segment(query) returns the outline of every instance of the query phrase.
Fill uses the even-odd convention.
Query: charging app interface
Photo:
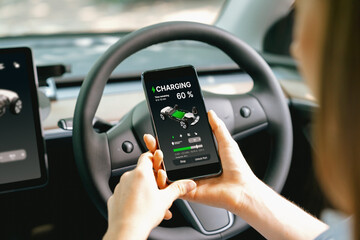
[[[182,74],[174,76],[171,70],[166,70],[168,74],[157,74],[154,70],[154,75],[145,73],[144,78],[145,87],[147,92],[148,101],[151,111],[157,134],[159,145],[164,154],[164,161],[167,172],[168,171],[208,164],[215,163],[219,161],[213,137],[208,121],[207,114],[196,74],[194,69],[189,67]]]
[[[34,78],[30,76],[29,65],[25,53],[18,52],[14,53],[4,53],[0,52],[0,184],[16,182],[31,179],[40,178],[41,174],[35,124],[32,103],[30,80]]]

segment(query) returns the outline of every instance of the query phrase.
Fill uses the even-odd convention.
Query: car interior
[[[316,150],[311,137],[312,113],[317,107],[316,101],[300,74],[298,63],[290,54],[295,9],[293,0],[172,0],[83,0],[79,1],[11,0],[0,2],[0,130],[0,201],[0,239],[101,239],[107,228],[107,211],[106,202],[123,173],[134,168],[141,153],[147,151],[142,136],[146,133],[154,134],[141,81],[141,73],[150,70],[191,64],[196,69],[207,110],[213,109],[225,123],[255,174],[283,196],[324,221],[334,221],[341,217],[325,197],[315,176],[313,165],[313,154]],[[151,232],[149,239],[264,239],[241,218],[227,211],[178,199],[171,208],[173,219],[163,222]],[[34,166],[14,164],[28,163],[31,152],[12,147],[10,143],[21,143],[38,148],[38,175],[25,178]],[[17,77],[5,78],[1,74],[8,69],[9,62],[15,71],[23,67],[33,74],[28,83],[19,81]],[[26,52],[27,63],[12,60],[10,53],[13,48]],[[10,103],[4,100],[9,91],[15,91],[11,95],[19,101],[16,114],[11,114]],[[28,110],[33,108],[34,118],[16,125],[8,119],[25,116]],[[35,128],[33,140],[30,132],[22,129]],[[187,110],[196,116],[198,110]]]

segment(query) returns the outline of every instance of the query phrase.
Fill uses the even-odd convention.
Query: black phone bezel
[[[218,162],[191,167],[187,167],[181,168],[175,170],[167,171],[164,164],[162,164],[167,174],[168,182],[173,182],[177,180],[184,179],[196,179],[212,177],[220,175],[222,171],[221,161],[217,151],[216,150],[216,155],[218,159]],[[149,102],[146,88],[145,83],[146,79],[165,79],[172,75],[177,77],[182,76],[189,76],[185,74],[195,74],[197,80],[198,78],[196,70],[194,66],[190,65],[182,65],[184,66],[179,66],[167,68],[157,69],[143,72],[141,76],[142,85],[145,93],[146,99],[147,104],[151,118],[152,123],[152,127],[155,133],[159,148],[160,144],[158,140],[158,135],[156,130],[153,116]],[[204,99],[201,90],[200,92],[202,101],[205,107]],[[213,135],[210,131],[215,148],[216,147],[215,140]],[[198,85],[199,89],[201,89],[199,81],[196,81]],[[154,75],[150,77],[146,77],[146,75]],[[209,129],[211,129],[209,122]],[[206,115],[207,121],[208,123],[208,119]]]
[[[0,54],[6,54],[23,53],[25,56],[27,62],[26,67],[30,89],[31,99],[31,104],[33,113],[35,129],[36,138],[38,151],[38,155],[40,170],[40,178],[29,179],[15,182],[7,183],[0,184],[0,193],[4,193],[17,191],[36,188],[41,187],[47,184],[48,180],[47,161],[47,155],[45,149],[45,143],[42,130],[41,123],[37,90],[38,83],[36,69],[34,64],[32,52],[30,48],[26,47],[18,47],[16,48],[12,48],[0,49]]]

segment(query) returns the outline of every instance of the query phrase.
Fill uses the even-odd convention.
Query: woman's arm
[[[265,184],[259,180],[253,183],[252,189],[244,191],[241,206],[241,208],[237,208],[236,215],[240,216],[267,239],[284,239],[289,240],[314,239],[328,228],[328,226],[319,220],[309,214],[277,193]]]

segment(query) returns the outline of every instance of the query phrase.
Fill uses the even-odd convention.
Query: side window
[[[292,35],[294,20],[294,9],[289,12],[289,14],[284,17],[280,19],[271,26],[267,32],[265,36],[263,46],[264,52],[274,54],[281,55],[290,56],[290,45],[292,41]]]

